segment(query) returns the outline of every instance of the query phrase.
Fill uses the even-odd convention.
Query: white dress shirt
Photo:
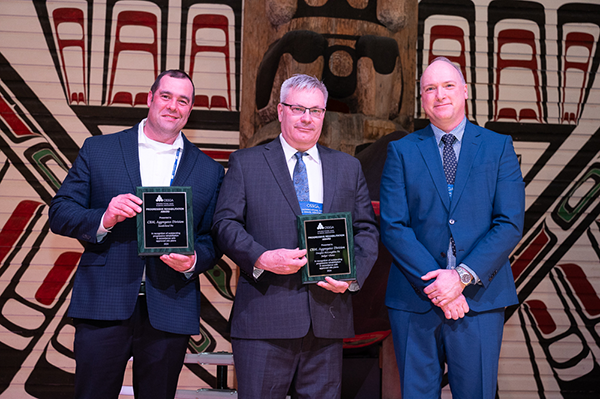
[[[316,144],[315,145],[306,151],[304,152],[309,155],[302,158],[305,162],[308,179],[310,201],[313,202],[323,204],[323,185],[322,166],[319,153]],[[289,145],[285,140],[281,133],[279,137],[282,146],[289,171],[291,179],[293,180],[293,172],[297,162],[297,159],[294,154],[299,151],[298,150]]]

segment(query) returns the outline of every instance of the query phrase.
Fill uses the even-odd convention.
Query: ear
[[[284,109],[283,107],[285,107],[280,103],[278,103],[277,107],[278,119],[280,123],[282,120],[283,113]]]
[[[153,96],[152,95],[152,91],[150,91],[148,92],[147,101],[147,106],[150,107],[151,105]]]
[[[468,98],[468,86],[466,83],[464,86],[464,97],[466,101]]]

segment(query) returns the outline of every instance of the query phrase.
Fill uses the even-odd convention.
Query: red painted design
[[[203,152],[207,155],[213,159],[218,160],[228,160],[230,155],[234,151],[214,150],[204,150],[203,148],[202,152]]]
[[[567,278],[572,287],[583,306],[590,316],[595,316],[600,315],[600,299],[594,288],[588,279],[582,268],[578,265],[569,263],[570,264],[562,264],[557,266],[564,271]]]
[[[578,123],[580,111],[588,79],[592,51],[595,41],[594,37],[590,34],[579,32],[572,32],[567,34],[565,42],[565,49],[563,77],[562,102],[561,107],[563,111],[561,122]],[[567,72],[570,69],[576,69],[581,71],[583,77],[580,90],[580,94],[575,113],[565,111],[565,109],[568,104],[566,101],[567,96],[565,90],[569,85],[567,80],[568,76]],[[588,53],[587,61],[583,62],[568,61],[567,57],[570,47],[582,47],[586,49]],[[580,53],[581,51],[574,50]]]
[[[19,203],[0,232],[0,264],[23,233],[38,208],[44,204],[40,202],[26,200]]]
[[[550,239],[545,230],[546,229],[541,229],[536,237],[532,241],[528,247],[522,252],[520,256],[513,261],[512,266],[511,265],[514,279],[516,280],[548,243]]]
[[[536,41],[534,33],[528,30],[516,29],[505,29],[498,33],[497,67],[496,71],[495,92],[494,106],[495,110],[494,120],[503,119],[509,119],[521,121],[527,119],[541,122],[541,97],[539,89],[540,85],[538,73],[539,68],[537,60]],[[537,114],[535,110],[526,108],[520,110],[518,116],[515,108],[505,108],[498,110],[498,101],[501,72],[507,68],[521,68],[530,70],[534,79],[533,87],[536,94]],[[522,59],[502,58],[502,47],[507,44],[513,44],[518,43],[526,45],[531,48],[531,55],[530,59]]]
[[[209,108],[209,99],[207,95],[196,95],[195,98],[194,106],[197,107],[202,107]]]
[[[539,300],[530,300],[525,302],[528,306],[530,308],[531,312],[534,317],[539,328],[542,333],[548,335],[555,331],[557,327],[549,312],[545,303]]]
[[[0,116],[7,124],[14,135],[21,137],[26,136],[38,136],[37,134],[33,133],[21,119],[14,111],[12,107],[8,104],[2,96],[0,96]]]
[[[214,52],[223,53],[225,57],[225,65],[227,85],[227,99],[222,96],[212,96],[209,105],[207,96],[201,95],[195,97],[195,106],[200,107],[231,109],[230,61],[229,36],[229,22],[227,17],[223,15],[213,14],[202,14],[196,16],[193,21],[191,36],[190,70],[189,75],[193,77],[196,54],[202,52]],[[196,41],[197,31],[204,28],[208,28],[219,29],[223,31],[225,36],[225,44],[221,46],[198,45]]]
[[[35,294],[35,299],[40,303],[47,306],[51,305],[56,300],[58,295],[66,285],[71,274],[75,268],[82,254],[78,252],[64,252],[59,256],[54,265]]]
[[[83,92],[76,93],[76,92],[71,93],[69,85],[69,81],[64,56],[64,49],[68,47],[77,47],[81,48],[82,62],[83,90],[85,91],[86,82],[85,75],[86,65],[85,60],[84,19],[84,15],[82,10],[75,8],[56,8],[53,13],[53,18],[55,27],[56,37],[64,75],[66,87],[70,103],[85,103],[85,93]],[[61,39],[59,35],[59,25],[62,23],[74,23],[80,26],[82,35],[80,39],[70,39],[72,40]]]
[[[158,77],[158,24],[156,15],[148,12],[136,11],[123,11],[118,14],[116,28],[112,67],[110,72],[111,76],[108,98],[110,104],[116,103],[134,105],[146,103],[147,93],[137,93],[135,97],[135,104],[133,101],[133,97],[132,93],[126,92],[117,92],[111,101],[112,92],[116,73],[119,55],[123,51],[137,51],[148,52],[152,55],[154,63],[154,76]],[[148,27],[153,31],[153,39],[151,43],[138,43],[126,41],[121,41],[121,32],[122,28],[130,25]]]

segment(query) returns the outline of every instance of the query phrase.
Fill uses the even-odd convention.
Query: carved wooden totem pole
[[[242,102],[240,121],[240,147],[250,147],[271,140],[280,133],[276,109],[279,99],[280,86],[284,80],[296,73],[310,74],[324,81],[329,91],[328,108],[320,143],[353,155],[364,146],[395,130],[411,129],[414,103],[416,60],[417,0],[246,0],[244,7]]]

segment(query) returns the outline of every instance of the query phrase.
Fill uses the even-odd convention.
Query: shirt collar
[[[463,117],[460,123],[452,130],[447,133],[453,134],[456,138],[458,142],[462,142],[463,137],[466,124],[466,117]],[[430,124],[434,133],[438,146],[440,145],[441,139],[443,135],[448,134],[434,125]]]
[[[157,152],[165,152],[174,151],[179,148],[183,149],[183,140],[181,130],[172,145],[156,141],[148,138],[144,133],[144,127],[147,117],[139,123],[138,128],[138,143],[139,147],[150,148]]]
[[[289,145],[281,133],[279,137],[284,153],[286,161],[290,160],[298,150]],[[304,152],[308,154],[310,158],[320,165],[320,157],[318,149],[316,144]]]

